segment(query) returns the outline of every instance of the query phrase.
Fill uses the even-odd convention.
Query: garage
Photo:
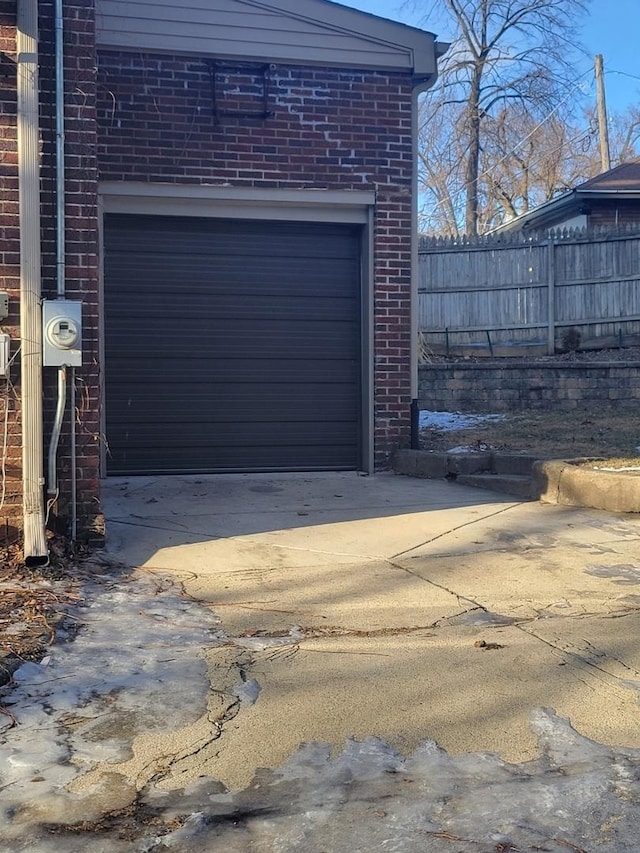
[[[345,224],[108,213],[104,219],[105,395],[108,475],[358,469],[361,465],[361,225]]]

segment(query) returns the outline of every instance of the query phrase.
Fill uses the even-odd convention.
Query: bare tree
[[[460,169],[465,154],[463,133],[459,133],[460,111],[452,105],[435,104],[430,98],[428,113],[425,108],[426,102],[422,104],[418,151],[421,194],[422,201],[421,229],[446,236],[458,236],[463,229],[464,205],[464,179]]]
[[[484,231],[527,211],[596,174],[598,170],[596,126],[592,123],[584,124],[569,123],[553,116],[540,123],[519,105],[508,105],[486,123],[478,184],[480,201],[479,222],[480,230]]]
[[[478,179],[478,230],[484,233],[600,173],[601,165],[598,143],[598,127],[594,107],[572,121],[552,115],[540,120],[533,116],[520,104],[511,103],[485,119]],[[437,103],[427,102],[423,106],[423,120],[420,133],[419,162],[421,185],[421,227],[423,231],[456,237],[464,232],[465,196],[464,174],[460,167],[466,153],[463,115],[452,104],[445,108]],[[609,114],[609,131],[612,167],[636,158],[640,155],[640,107],[633,106],[621,113]]]
[[[638,157],[640,146],[640,106],[635,105],[627,108],[623,113],[615,113],[610,115],[608,125],[612,167]],[[588,114],[591,122],[595,124],[595,109],[591,109]]]
[[[457,36],[450,49],[441,62],[439,92],[431,101],[429,120],[441,123],[449,107],[457,107],[456,140],[461,147],[465,213],[464,220],[466,233],[477,234],[480,217],[480,189],[479,182],[485,126],[510,104],[518,104],[533,118],[546,114],[565,97],[574,74],[571,63],[575,42],[575,27],[589,0],[441,0],[431,8],[433,13],[445,12]]]

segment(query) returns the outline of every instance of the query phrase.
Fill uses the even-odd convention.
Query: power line
[[[631,73],[614,69],[606,69],[605,72],[605,76],[608,74],[615,74],[621,76],[627,77],[632,79],[640,81],[640,76],[632,74]]]

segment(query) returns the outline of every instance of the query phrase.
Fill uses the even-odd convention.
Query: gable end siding
[[[298,62],[377,69],[413,70],[417,61],[421,64],[420,73],[434,73],[433,38],[431,34],[363,15],[361,19],[369,24],[367,35],[352,31],[334,20],[335,13],[327,3],[326,19],[319,22],[299,14],[285,14],[262,5],[232,0],[215,0],[214,4],[200,0],[191,0],[180,5],[162,0],[131,0],[99,0],[97,8],[97,40],[98,46],[227,58],[246,57],[275,62]]]

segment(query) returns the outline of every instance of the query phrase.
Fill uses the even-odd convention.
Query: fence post
[[[553,234],[549,232],[548,241],[548,255],[547,262],[548,268],[547,291],[547,311],[548,333],[548,355],[554,355],[555,351],[555,284],[556,280],[555,257],[555,242]]]

